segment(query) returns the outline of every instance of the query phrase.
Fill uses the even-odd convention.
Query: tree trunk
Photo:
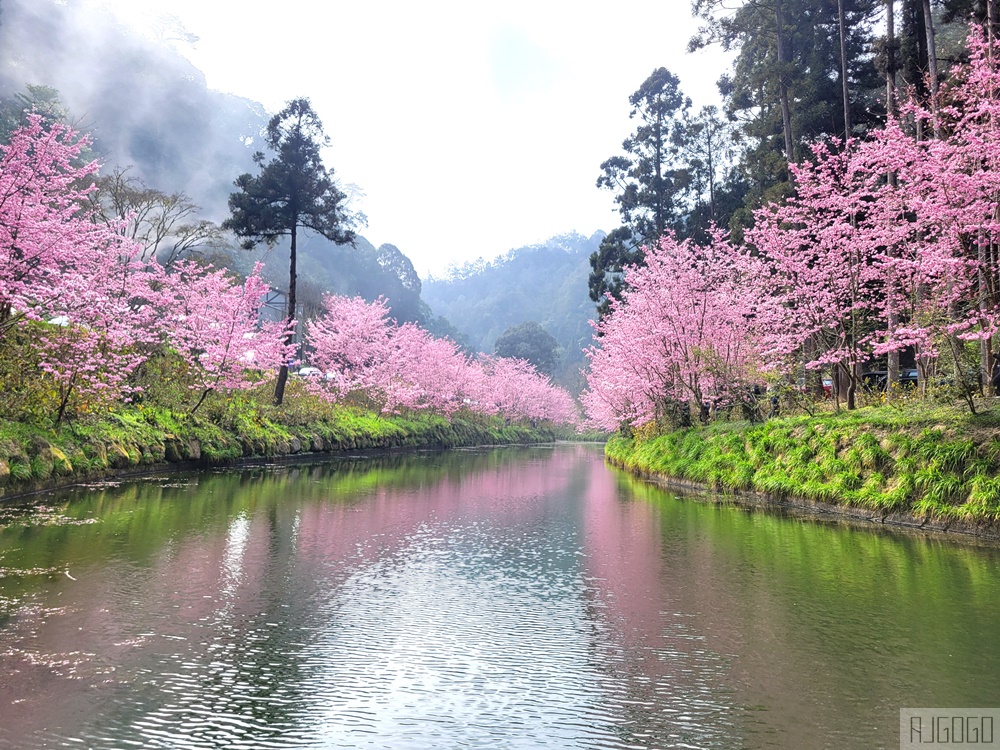
[[[847,406],[848,410],[854,410],[857,406],[856,399],[857,395],[858,375],[858,365],[853,362],[848,372],[848,377]]]
[[[938,93],[939,87],[934,24],[931,9],[930,0],[922,0],[922,4],[926,33],[928,69],[932,111],[934,120],[933,124],[935,139],[940,138],[940,129],[938,113]]]
[[[62,396],[59,406],[55,423],[57,427],[60,425],[67,409],[69,399],[73,392],[73,391],[77,377],[75,373],[70,379],[68,385]]]
[[[893,386],[900,383],[900,362],[899,351],[894,349],[888,352],[887,356],[886,401],[891,402],[895,394]],[[890,287],[888,291],[887,312],[887,333],[889,337],[893,336],[896,328],[899,324],[899,315],[892,297],[894,277],[889,277]],[[888,181],[891,187],[896,187],[897,177],[895,172],[890,171],[888,175]],[[898,249],[894,246],[890,246],[887,251],[890,258],[897,257]]]
[[[782,0],[776,0],[775,6],[776,28],[776,43],[779,68],[778,74],[779,90],[779,98],[782,116],[782,125],[784,140],[784,146],[786,161],[789,166],[793,163],[793,145],[789,97],[786,76],[787,53],[782,10]],[[791,181],[791,174],[789,170],[789,178]]]
[[[844,0],[838,0],[838,16],[841,68],[844,125],[845,131],[845,142],[850,139],[852,131],[850,111],[850,102],[847,55],[846,48],[846,20],[844,6]]]
[[[983,320],[987,319],[989,308],[989,299],[987,275],[988,261],[987,235],[985,231],[980,229],[977,240],[977,303]],[[986,391],[992,395],[992,349],[990,339],[980,339],[980,383],[986,387]]]
[[[708,152],[707,156],[708,160],[708,173],[709,185],[710,207],[710,214],[713,225],[717,220],[714,172],[714,133],[712,129],[713,121],[710,121],[707,138]]]
[[[887,114],[891,117],[895,117],[897,113],[896,100],[896,48],[895,25],[895,0],[886,0],[886,100]]]
[[[886,0],[886,108],[887,114],[891,119],[897,115],[896,88],[896,46],[895,23],[895,0]],[[886,396],[888,401],[892,400],[894,391],[892,386],[899,382],[899,350],[891,350],[887,356],[887,385]],[[887,311],[887,328],[889,336],[893,335],[898,324],[898,314],[891,299]],[[888,184],[894,188],[897,183],[897,174],[891,170],[887,176]],[[896,256],[896,248],[892,247],[888,251],[891,258]]]
[[[663,168],[663,146],[664,136],[663,132],[662,115],[657,110],[655,129],[655,169],[656,191],[656,214],[655,218],[657,237],[657,242],[665,234],[666,224],[666,208],[663,201],[663,195],[664,189],[662,172]]]
[[[292,224],[290,248],[290,262],[288,300],[286,322],[288,326],[288,331],[286,335],[286,344],[291,345],[294,339],[294,331],[291,324],[295,321],[296,308],[297,248],[297,216]],[[288,377],[288,364],[285,360],[279,369],[274,395],[274,403],[280,406],[283,402],[284,392]]]
[[[207,388],[203,390],[203,391],[199,399],[195,405],[190,409],[189,413],[194,414],[203,403],[206,399],[209,394],[215,389],[213,388]]]

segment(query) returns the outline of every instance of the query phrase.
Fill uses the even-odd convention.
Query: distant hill
[[[554,237],[542,244],[519,248],[492,262],[481,259],[460,267],[453,267],[444,278],[428,278],[422,286],[422,297],[435,313],[449,320],[466,336],[473,348],[492,354],[496,339],[510,326],[529,321],[536,321],[558,341],[563,351],[557,379],[570,388],[578,385],[578,372],[585,359],[581,351],[590,342],[592,329],[589,322],[596,313],[588,291],[589,257],[598,247],[605,234],[600,231],[589,237],[574,233]]]

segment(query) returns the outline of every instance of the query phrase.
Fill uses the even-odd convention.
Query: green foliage
[[[967,502],[962,508],[970,519],[982,518],[994,521],[1000,521],[1000,476],[976,476],[971,483],[971,489]]]
[[[38,352],[32,341],[47,324],[32,322],[11,328],[0,339],[0,417],[37,425],[49,424],[57,412],[60,399],[59,389],[54,380],[40,370]]]
[[[900,512],[945,522],[959,520],[976,523],[1000,522],[1000,441],[993,436],[1000,423],[1000,408],[978,415],[914,404],[905,408],[883,407],[805,417],[774,419],[765,424],[723,423],[657,434],[638,429],[639,438],[614,437],[607,442],[606,453],[611,462],[630,470],[698,482],[722,491],[752,491],[780,499],[798,499],[861,507],[882,513]]]
[[[10,475],[11,479],[21,482],[26,482],[32,480],[32,469],[31,464],[23,461],[15,461],[10,464]]]
[[[644,248],[655,244],[668,230],[697,242],[708,241],[712,227],[727,225],[733,212],[739,209],[748,184],[737,176],[725,183],[721,176],[730,171],[734,155],[731,124],[713,107],[704,107],[696,116],[690,113],[691,101],[680,92],[679,79],[665,68],[657,68],[630,97],[630,117],[637,121],[634,132],[622,143],[622,152],[603,161],[596,186],[612,191],[623,225],[609,233],[590,257],[589,294],[602,318],[608,312],[611,298],[620,298],[625,286],[624,275],[626,267],[645,264]]]
[[[656,241],[668,229],[678,225],[683,196],[691,187],[691,175],[677,145],[683,138],[686,112],[692,103],[681,91],[679,78],[664,67],[655,70],[630,97],[631,117],[637,120],[636,130],[623,142],[623,154],[610,157],[601,164],[601,173],[596,185],[614,192],[623,226],[633,238],[633,245],[644,245]]]
[[[77,477],[159,464],[193,461],[203,465],[218,465],[244,458],[281,456],[299,453],[406,447],[445,447],[548,442],[560,437],[549,427],[508,424],[502,419],[467,412],[450,419],[427,413],[384,416],[354,405],[332,405],[306,391],[300,382],[293,380],[284,405],[277,407],[269,397],[268,384],[224,398],[218,395],[196,414],[147,401],[128,408],[79,418],[57,428],[0,420],[0,459],[10,471],[5,483],[0,481],[0,495],[32,482],[48,482],[67,475]]]
[[[743,148],[740,170],[751,189],[745,202],[748,209],[783,198],[790,186],[786,160],[798,161],[807,156],[806,143],[818,139],[844,136],[844,123],[837,4],[815,0],[767,0],[730,6],[721,0],[694,0],[693,10],[705,23],[689,46],[693,49],[716,43],[737,53],[732,72],[719,82],[728,115],[740,124],[739,141]],[[884,83],[871,55],[874,18],[881,6],[873,0],[844,0],[847,61],[853,135],[860,133],[877,120],[880,105],[884,107]],[[745,227],[748,216],[736,221]]]
[[[507,328],[496,341],[494,351],[498,356],[525,360],[532,364],[538,372],[551,377],[554,373],[559,359],[559,345],[555,338],[535,321],[529,321]]]

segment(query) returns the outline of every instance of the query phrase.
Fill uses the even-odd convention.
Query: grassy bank
[[[438,447],[547,442],[561,436],[550,426],[506,425],[502,419],[462,413],[449,420],[434,414],[382,416],[359,405],[331,405],[293,388],[281,408],[269,404],[266,396],[240,395],[196,414],[143,404],[54,426],[0,421],[0,497],[91,477],[130,472],[162,464],[189,462],[209,466],[246,459],[376,448],[413,447]]]
[[[762,424],[735,422],[679,430],[658,436],[610,439],[605,454],[616,465],[639,474],[684,480],[725,492],[750,492],[781,501],[793,500],[862,510],[875,520],[912,520],[941,527],[1000,529],[1000,409],[993,407],[976,416],[950,408],[915,405],[906,408],[870,407],[854,411],[775,419]]]

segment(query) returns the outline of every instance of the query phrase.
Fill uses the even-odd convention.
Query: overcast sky
[[[566,232],[590,233],[619,226],[611,195],[595,187],[601,161],[620,151],[621,142],[631,131],[628,97],[656,67],[664,66],[679,76],[683,90],[697,106],[719,103],[715,82],[728,65],[718,49],[688,55],[685,45],[697,26],[687,0],[594,0],[590,3],[549,0],[458,1],[444,0],[283,0],[267,3],[244,0],[99,0],[138,26],[151,27],[159,14],[172,14],[199,40],[192,45],[177,41],[176,47],[205,73],[209,87],[258,100],[273,113],[294,97],[309,96],[333,142],[325,157],[344,185],[355,185],[362,193],[354,207],[368,216],[368,226],[360,232],[376,245],[392,242],[411,258],[421,275],[443,272],[450,263],[495,255]]]

